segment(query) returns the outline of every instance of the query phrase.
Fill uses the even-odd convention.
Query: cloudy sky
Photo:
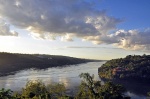
[[[23,53],[33,53],[57,55],[62,55],[82,58],[99,59],[109,59],[123,57],[130,54],[150,54],[150,0],[0,0],[0,52]]]

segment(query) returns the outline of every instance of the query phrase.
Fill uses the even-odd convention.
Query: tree
[[[14,96],[13,98],[12,93],[12,92],[14,92],[9,89],[5,90],[7,89],[2,88],[0,91],[0,99],[14,99]]]
[[[29,99],[27,98],[40,99],[49,99],[50,97],[50,95],[46,88],[45,84],[38,80],[36,81],[31,81],[27,82],[26,86],[24,86],[26,87],[22,89],[22,97],[26,99],[26,98]]]
[[[49,92],[50,93],[52,98],[58,98],[56,99],[64,97],[65,95],[66,88],[65,88],[64,84],[58,84],[60,83],[56,84],[51,84],[47,86],[47,88]]]
[[[88,98],[93,98],[93,99],[99,96],[99,94],[97,92],[97,87],[100,86],[101,86],[101,82],[99,81],[94,81],[94,75],[90,76],[90,74],[88,73],[82,73],[79,75],[81,79],[82,77],[83,79],[82,83],[81,81],[80,89],[78,93],[77,97]]]
[[[83,77],[82,83],[81,81],[80,89],[76,97],[78,99],[78,98],[87,99],[127,99],[125,98],[130,99],[130,97],[125,97],[123,93],[125,92],[124,86],[123,88],[122,86],[117,84],[113,84],[112,82],[106,82],[105,84],[101,84],[101,81],[95,81],[94,79],[94,75],[90,76],[90,74],[88,73],[83,73],[79,75],[82,79]]]
[[[24,87],[21,94],[21,99],[23,98],[24,99],[24,98],[27,99],[69,99],[72,97],[67,96],[65,93],[66,89],[64,85],[65,84],[58,84],[60,83],[56,84],[50,84],[47,86],[45,86],[45,84],[38,80],[36,81],[31,81],[27,82],[26,87],[25,85],[25,89]]]

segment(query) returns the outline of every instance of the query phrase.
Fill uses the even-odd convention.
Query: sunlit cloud
[[[104,34],[110,31],[115,29],[117,24],[121,22],[121,20],[113,17],[107,16],[105,11],[97,9],[94,8],[95,4],[94,5],[95,1],[91,2],[87,2],[84,0],[67,0],[63,1],[59,0],[9,0],[5,1],[1,0],[0,3],[0,14],[2,17],[7,19],[10,23],[19,28],[23,28],[36,35],[37,38],[48,39],[49,39],[49,35],[53,37],[51,38],[56,38],[57,36],[61,36],[63,41],[73,41],[73,37],[75,36],[81,38],[85,37],[86,36],[100,35],[104,33]]]
[[[93,36],[85,38],[83,39],[85,40],[94,42],[96,44],[103,44],[103,43],[107,44],[111,44],[118,47],[118,48],[122,48],[128,50],[138,50],[149,51],[150,49],[150,39],[149,41],[150,35],[150,31],[142,31],[142,32],[138,30],[119,30],[114,33],[110,34],[106,34],[99,36]]]
[[[1,22],[0,25],[0,35],[3,36],[18,36],[18,32],[10,30],[10,24],[20,29],[24,29],[30,32],[30,34],[33,38],[40,39],[56,40],[57,37],[59,37],[61,41],[74,41],[74,38],[79,38],[83,40],[84,41],[90,41],[94,44],[110,44],[115,46],[118,48],[120,48],[128,50],[138,50],[149,51],[150,49],[150,31],[141,31],[133,29],[130,30],[118,29],[115,27],[122,22],[122,20],[111,16],[108,16],[106,10],[98,9],[100,8],[95,8],[95,4],[97,3],[97,0],[94,0],[89,2],[85,0],[0,0],[0,17],[4,20],[8,20],[9,24],[4,23],[6,22]]]

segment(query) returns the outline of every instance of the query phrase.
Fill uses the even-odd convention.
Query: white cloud
[[[0,19],[0,36],[18,36],[18,33],[16,31],[10,30],[10,28],[9,24],[8,24],[3,20]]]
[[[141,32],[137,30],[118,30],[116,29],[116,25],[121,22],[121,20],[113,17],[108,16],[105,11],[97,9],[95,9],[95,4],[97,0],[94,0],[89,2],[85,0],[0,0],[0,16],[5,19],[11,24],[16,27],[28,30],[31,34],[35,38],[55,40],[55,38],[59,36],[59,38],[60,36],[62,41],[73,41],[73,38],[76,37],[81,38],[81,39],[93,42],[95,44],[102,44],[102,43],[115,45],[117,47],[129,50],[150,50],[150,33],[148,30],[143,32]],[[9,25],[5,24],[4,24],[0,26],[0,35],[10,35],[17,36],[18,34],[17,32],[13,32],[9,29]],[[115,30],[117,31],[111,34],[110,33],[111,30]]]
[[[127,31],[121,32],[123,34],[124,32],[124,36],[120,38],[122,39],[118,40],[120,41],[117,45],[118,47],[123,48],[129,50],[140,50],[149,51],[150,49],[150,39],[149,41],[150,35],[150,31],[147,31],[141,32],[137,30],[131,30]]]
[[[82,38],[86,36],[100,35],[104,33],[104,34],[110,31],[111,30],[115,29],[116,25],[121,22],[121,20],[116,18],[110,17],[105,14],[105,11],[101,11],[97,9],[94,8],[94,4],[97,0],[89,2],[85,0],[0,0],[0,16],[7,19],[10,23],[17,27],[21,28],[26,29],[31,32],[31,33],[36,34],[36,38],[48,39],[50,38],[51,40],[51,37],[46,37],[48,36],[52,36],[52,38],[59,36],[62,36],[64,42],[65,41],[72,41],[73,39],[74,36],[78,37]],[[73,37],[69,36],[69,39],[66,35],[73,34]]]
[[[123,30],[119,30],[114,33],[112,34],[105,34],[98,36],[85,37],[84,40],[92,41],[95,44],[99,44],[103,43],[108,44],[112,44],[118,47],[118,48],[122,48],[128,50],[138,50],[149,51],[150,49],[150,39],[149,41],[150,35],[150,31],[143,31],[143,32],[136,30],[127,30],[129,31]]]
[[[69,35],[67,32],[67,34],[61,37],[61,41],[73,41],[73,37],[76,35],[72,33],[73,34],[69,33]]]

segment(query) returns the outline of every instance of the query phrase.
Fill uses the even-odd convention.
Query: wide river
[[[99,67],[106,62],[90,62],[88,63],[81,64],[75,65],[70,65],[63,67],[57,67],[49,68],[45,70],[41,70],[31,69],[19,71],[13,75],[6,76],[0,77],[0,88],[13,89],[11,90],[17,91],[21,90],[22,86],[23,88],[27,82],[27,81],[32,80],[41,80],[45,83],[47,84],[54,83],[63,83],[66,87],[67,89],[72,88],[77,88],[81,81],[81,77],[80,79],[79,74],[83,73],[87,73],[87,72],[91,74],[91,75],[94,74],[95,76],[94,80],[100,80],[100,78],[98,76],[98,67]],[[145,99],[145,97],[140,95],[137,95],[132,92],[128,91],[126,94],[132,97],[132,99]]]

